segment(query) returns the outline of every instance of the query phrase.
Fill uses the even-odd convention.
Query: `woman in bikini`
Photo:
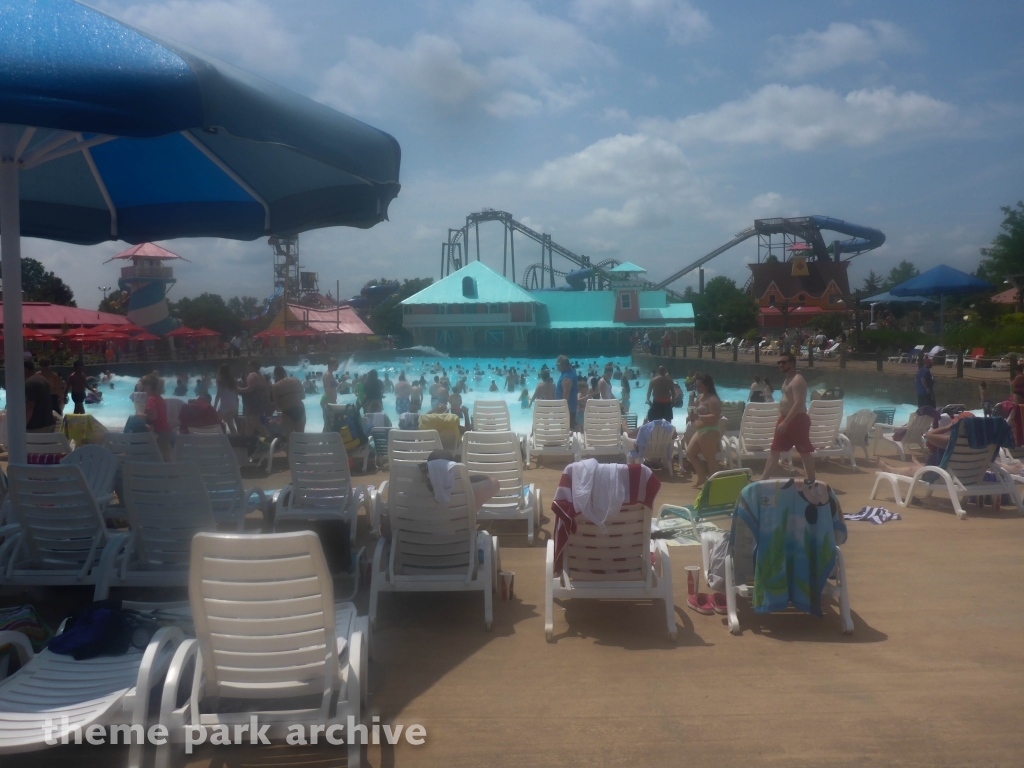
[[[721,416],[721,404],[712,377],[706,373],[699,373],[694,376],[697,396],[696,405],[696,415],[692,422],[696,432],[689,442],[686,451],[686,459],[693,466],[696,476],[694,487],[702,487],[707,478],[719,469],[717,454],[720,448],[721,434],[719,424]]]

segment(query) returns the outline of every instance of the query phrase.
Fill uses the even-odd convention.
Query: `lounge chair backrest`
[[[196,533],[214,529],[213,513],[197,464],[190,462],[128,462],[123,469],[123,482],[127,515],[134,538],[134,560],[147,570],[185,569],[189,565],[191,541]]]
[[[975,348],[970,352],[970,357],[977,360],[983,358],[985,355],[985,348],[979,348]]]
[[[92,493],[98,500],[110,494],[113,490],[119,464],[116,456],[109,450],[103,446],[88,444],[77,448],[62,459],[61,465],[78,466],[81,470]]]
[[[289,437],[289,461],[292,483],[291,505],[305,509],[320,507],[334,509],[346,506],[353,491],[349,462],[341,434],[336,432],[322,433],[303,433],[293,432]]]
[[[607,534],[602,533],[600,528],[582,516],[576,517],[577,531],[569,536],[563,555],[563,568],[571,579],[577,581],[627,581],[640,582],[647,581],[650,576],[650,549],[651,517],[648,509],[642,504],[622,506],[619,513],[606,521]]]
[[[448,506],[441,505],[427,486],[419,465],[409,462],[399,462],[392,466],[388,495],[392,532],[392,544],[388,570],[394,578],[452,574],[465,574],[468,583],[472,578],[477,564],[476,539],[476,512],[468,473],[464,465],[458,466]]]
[[[468,472],[484,474],[499,483],[500,488],[498,492],[486,506],[494,508],[511,506],[517,508],[525,507],[524,486],[524,470],[518,435],[511,431],[495,432],[483,432],[469,431],[463,436],[462,451],[462,461]]]
[[[836,444],[843,418],[844,405],[842,400],[817,400],[811,402],[808,409],[808,413],[811,423],[809,435],[812,446],[816,449],[822,449],[833,448]]]
[[[621,423],[621,411],[618,401],[608,400],[596,400],[588,402],[584,415],[584,433],[587,446],[592,447],[612,447],[620,445],[622,432]]]
[[[671,450],[674,440],[674,433],[672,429],[653,428],[651,432],[643,453],[641,458],[646,459],[656,459],[667,460],[671,455]]]
[[[872,412],[875,416],[875,423],[880,424],[892,425],[895,417],[895,408],[893,407],[874,408]]]
[[[723,470],[713,474],[704,484],[694,502],[693,510],[699,518],[704,518],[718,515],[731,514],[742,490],[751,482],[751,469],[741,469]]]
[[[762,403],[752,402],[746,404],[740,424],[740,438],[746,451],[768,451],[774,438],[776,426],[780,412],[778,403]]]
[[[72,465],[15,465],[8,467],[8,491],[13,519],[19,524],[22,534],[22,547],[32,561],[40,566],[70,569],[81,568],[98,557],[106,538],[106,526],[98,505],[80,467]]]
[[[435,450],[441,450],[443,446],[437,430],[410,430],[392,429],[388,437],[388,458],[390,463],[397,461],[410,461],[419,462],[426,461],[429,454]]]
[[[543,447],[570,447],[572,443],[568,406],[567,401],[563,400],[538,400],[534,401],[533,426],[533,432],[534,444]]]
[[[628,430],[634,430],[638,428],[638,414],[630,412],[625,415],[626,423]]]
[[[218,425],[210,425],[206,426],[188,426],[188,434],[203,434],[207,435],[214,434],[225,434],[222,426]]]
[[[946,459],[943,468],[957,480],[967,486],[983,483],[986,472],[990,469],[995,448],[994,444],[977,448],[971,448],[966,434],[958,434],[953,450]]]
[[[727,419],[727,426],[725,426],[725,430],[733,433],[737,433],[740,427],[745,404],[742,402],[723,402],[721,408],[721,414],[723,418]]]
[[[154,434],[149,432],[137,433],[122,433],[108,432],[103,439],[103,445],[117,456],[119,463],[123,465],[126,461],[147,462],[162,462],[163,458]]]
[[[926,355],[928,357],[932,357],[936,356],[940,354],[944,351],[944,347],[939,345],[935,345]]]
[[[245,508],[244,488],[236,455],[227,435],[219,431],[213,434],[197,434],[191,433],[177,436],[175,448],[175,460],[179,462],[191,462],[195,464],[207,493],[214,518],[218,523],[233,521],[236,515]]]
[[[503,432],[511,430],[511,425],[508,407],[506,402],[501,400],[495,401],[479,401],[474,402],[472,419],[474,432]]]
[[[448,413],[428,413],[420,416],[419,425],[422,429],[432,429],[437,432],[445,449],[451,451],[457,451],[461,440],[460,421],[459,415]]]
[[[48,433],[26,433],[26,452],[30,454],[71,454],[71,446],[67,437],[59,432],[52,432]]]
[[[332,579],[317,534],[309,530],[285,533],[254,535],[199,533],[192,539],[189,584],[191,610],[204,665],[207,695],[238,699],[284,698],[323,694],[339,680]]]
[[[868,409],[861,409],[847,417],[845,433],[854,446],[863,446],[875,423],[876,414]]]
[[[915,413],[910,416],[908,423],[906,434],[901,442],[905,445],[912,444],[923,444],[923,436],[928,430],[932,428],[933,420],[930,416]]]

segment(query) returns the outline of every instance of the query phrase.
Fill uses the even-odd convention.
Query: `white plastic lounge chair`
[[[870,460],[868,448],[869,437],[875,424],[876,414],[868,409],[861,409],[847,417],[846,426],[843,433],[850,442],[853,450],[859,448],[863,451],[866,461]]]
[[[621,409],[617,400],[594,400],[588,402],[584,415],[583,431],[579,437],[577,453],[577,460],[582,457],[594,457],[611,456],[624,458],[630,447],[629,439],[622,430]]]
[[[548,540],[545,567],[545,636],[550,641],[554,635],[553,599],[598,599],[663,600],[669,638],[674,640],[677,634],[672,589],[671,561],[665,541],[651,539],[651,515],[644,504],[623,505],[617,516],[609,519],[606,525],[608,533],[603,534],[597,526],[582,516],[577,517],[577,531],[570,535],[562,554],[561,575],[555,575],[555,541]]]
[[[370,432],[370,440],[372,445],[376,468],[381,470],[388,461],[390,434],[394,428],[390,426],[374,427]],[[364,471],[366,471],[369,463],[364,463]]]
[[[51,432],[47,433],[26,433],[26,454],[70,454],[72,449],[68,437],[58,432]]]
[[[879,445],[883,443],[890,443],[896,448],[901,460],[906,460],[906,451],[912,448],[924,451],[924,434],[932,427],[933,421],[931,417],[914,413],[909,419],[904,436],[898,442],[894,437],[895,430],[886,429],[886,425],[876,423],[873,428],[874,434],[873,454],[877,457]]]
[[[123,505],[123,494],[122,483],[123,467],[126,462],[163,462],[163,456],[157,443],[155,435],[149,432],[139,433],[121,433],[109,432],[103,436],[103,446],[109,450],[117,457],[119,466],[115,483],[115,488],[120,504]]]
[[[945,348],[939,345],[935,345],[926,353],[926,357],[930,358],[934,358],[945,353]]]
[[[754,589],[754,551],[755,539],[748,525],[738,523],[734,515],[733,526],[735,537],[732,551],[726,556],[725,573],[728,626],[732,634],[741,634],[737,609],[737,597],[752,598]],[[835,546],[836,563],[832,574],[822,590],[822,597],[831,597],[839,603],[841,627],[844,634],[853,634],[854,628],[851,613],[844,559],[840,547]],[[710,566],[710,549],[713,542],[722,533],[702,533],[701,542],[705,580]]]
[[[900,354],[898,362],[903,363],[911,363],[916,361],[920,354],[924,349],[924,344],[913,347],[909,352]]]
[[[324,403],[324,425],[333,426],[332,432],[337,431],[337,427],[351,412],[356,406],[349,404],[338,404]],[[352,451],[348,456],[354,461],[362,461],[364,466],[364,473],[367,469],[370,452],[370,445],[368,441]],[[360,418],[357,411],[354,415],[356,419]]]
[[[511,425],[508,407],[506,402],[502,400],[494,401],[479,401],[474,402],[472,420],[472,430],[479,432],[500,432],[511,431]]]
[[[392,429],[389,435],[388,450],[389,467],[393,468],[396,462],[400,461],[420,463],[425,462],[433,451],[444,449],[437,430],[408,430]],[[380,519],[387,511],[389,480],[384,480],[374,493],[373,516],[371,523],[371,530],[379,534]]]
[[[745,402],[723,402],[721,405],[721,417],[726,420],[726,423],[720,423],[723,437],[733,437],[738,436],[743,413],[745,408]]]
[[[208,425],[206,426],[192,426],[188,427],[188,434],[226,434],[222,425]]]
[[[177,398],[165,398],[167,416],[167,420],[172,432],[178,433],[180,426],[180,411],[182,407],[187,402]]]
[[[526,460],[528,465],[532,456],[538,458],[547,456],[568,457],[574,461],[577,455],[577,437],[570,429],[568,405],[565,400],[535,400],[534,405],[532,433],[527,440],[527,451]]]
[[[778,403],[762,403],[752,402],[746,404],[741,421],[739,435],[731,440],[733,454],[738,467],[742,469],[744,460],[766,460],[770,455],[770,447],[773,440],[780,412]]]
[[[480,591],[484,596],[485,628],[490,629],[493,623],[492,590],[497,590],[500,559],[497,538],[484,531],[477,531],[475,504],[466,466],[458,465],[448,506],[440,505],[428,488],[419,467],[411,462],[398,462],[392,466],[389,495],[390,538],[379,538],[374,554],[371,574],[370,625],[375,626],[379,596],[381,592]]]
[[[842,346],[842,342],[835,342],[834,344],[826,349],[822,353],[823,358],[831,358],[839,355],[840,350]]]
[[[47,720],[53,727],[49,737],[59,742],[67,737],[72,744],[92,726],[129,726],[135,730],[118,729],[119,741],[130,740],[129,767],[136,768],[142,764],[144,746],[138,732],[148,727],[150,693],[163,681],[173,653],[184,639],[181,631],[175,627],[164,627],[155,633],[144,651],[131,648],[127,653],[116,656],[100,656],[83,660],[45,650],[34,656],[27,636],[15,631],[0,632],[0,645],[12,644],[16,650],[22,665],[16,673],[0,681],[0,756],[46,750]]]
[[[168,728],[170,743],[181,743],[189,726],[248,725],[254,715],[261,726],[268,725],[267,738],[281,740],[291,725],[347,726],[350,718],[359,724],[366,695],[369,629],[365,618],[358,617],[353,604],[334,602],[332,579],[317,535],[309,531],[262,535],[200,533],[193,539],[189,572],[189,596],[196,637],[182,643],[171,662],[162,693],[159,722]],[[348,745],[348,766],[359,766],[359,743]],[[157,766],[167,766],[171,745],[158,750]],[[191,685],[182,679],[190,665],[193,669]],[[178,700],[182,681],[189,693]]]
[[[289,437],[289,462],[292,482],[278,493],[274,499],[275,527],[284,520],[312,520],[339,519],[349,523],[351,542],[355,540],[359,504],[364,504],[368,515],[372,515],[375,504],[373,487],[353,486],[348,459],[340,432],[324,433],[292,433]]]
[[[477,510],[478,521],[497,520],[526,520],[528,541],[532,546],[535,536],[535,527],[540,527],[540,513],[542,506],[540,489],[534,484],[525,484],[524,471],[519,439],[513,431],[495,432],[482,432],[470,431],[463,436],[462,461],[468,472],[484,474],[499,483],[500,489],[494,497]]]
[[[677,450],[677,438],[673,430],[667,429],[653,429],[642,453],[637,453],[635,462],[632,453],[627,457],[631,460],[626,463],[643,463],[653,461],[659,461],[672,478],[673,474],[673,460]]]
[[[219,431],[214,434],[197,434],[192,432],[177,436],[175,451],[176,461],[193,463],[197,466],[211,506],[215,522],[219,525],[233,525],[241,533],[244,529],[246,515],[257,510],[265,518],[267,507],[267,499],[262,489],[258,487],[245,488],[240,473],[236,457],[227,435]]]
[[[722,342],[717,344],[716,343],[716,347],[720,349],[724,349],[732,347],[734,341],[734,337],[729,337]]]
[[[196,533],[214,530],[215,523],[209,499],[196,464],[189,462],[128,462],[124,468],[125,506],[131,532],[119,552],[109,550],[104,553],[104,562],[94,595],[95,600],[107,599],[111,587],[171,587],[188,585],[191,540]]]
[[[849,460],[851,467],[856,468],[852,442],[848,437],[840,433],[844,408],[843,400],[816,400],[809,403],[808,412],[810,422],[809,439],[814,450],[813,455],[816,459],[836,458]],[[792,459],[793,450],[790,454],[790,462]]]
[[[967,516],[960,500],[967,495],[979,497],[1009,495],[1019,513],[1024,514],[1024,507],[1012,476],[992,462],[996,446],[990,445],[979,448],[970,448],[966,434],[958,434],[953,450],[942,466],[925,466],[917,470],[912,477],[888,472],[876,472],[876,478],[870,498],[875,499],[880,487],[887,482],[898,505],[906,508],[918,494],[928,498],[936,491],[943,491],[948,494],[957,517],[962,520]],[[995,476],[994,482],[986,482],[984,478],[990,470]],[[901,497],[901,486],[907,486],[906,495]]]
[[[112,499],[113,492],[119,464],[116,456],[103,446],[88,444],[77,448],[62,459],[60,464],[77,466],[81,469],[88,485],[99,506],[101,512],[105,512]]]

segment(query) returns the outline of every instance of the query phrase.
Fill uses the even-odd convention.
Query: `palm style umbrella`
[[[985,281],[956,269],[945,265],[939,265],[890,289],[891,294],[898,297],[930,295],[939,295],[940,303],[940,331],[944,326],[944,299],[946,295],[965,295],[993,291],[993,286]]]
[[[343,225],[367,228],[387,218],[388,206],[399,190],[400,147],[391,136],[294,93],[187,48],[168,43],[71,0],[0,0],[0,182],[0,244],[5,281],[4,324],[12,339],[5,347],[8,419],[11,462],[25,461],[20,262],[20,234],[81,244],[121,239],[134,244],[153,240],[205,236],[251,240],[263,236],[288,236],[319,227]]]

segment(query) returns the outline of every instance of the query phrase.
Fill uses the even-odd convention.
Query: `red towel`
[[[564,470],[551,505],[551,510],[555,514],[554,545],[554,567],[556,575],[562,573],[562,556],[569,536],[577,531],[576,517],[580,514],[574,507],[572,492],[572,473],[574,464],[569,464]],[[648,466],[641,464],[630,464],[629,468],[629,494],[623,505],[630,505],[641,503],[653,511],[654,500],[660,488],[660,482]]]

